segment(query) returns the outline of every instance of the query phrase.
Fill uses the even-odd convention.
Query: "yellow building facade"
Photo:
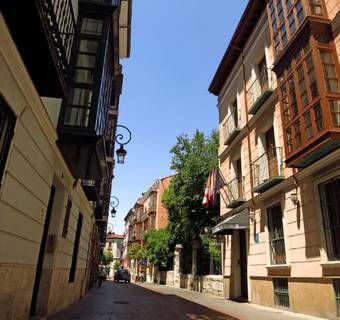
[[[249,1],[244,13],[210,86],[210,92],[218,96],[220,144],[219,151],[220,169],[224,179],[224,186],[221,190],[221,208],[222,222],[214,228],[214,233],[220,235],[223,246],[223,261],[224,293],[226,298],[243,300],[262,305],[287,309],[291,311],[335,319],[339,316],[340,274],[338,248],[339,239],[340,153],[339,135],[340,131],[339,38],[340,5],[338,1],[277,1]]]
[[[101,230],[105,226],[106,231],[107,211],[98,217],[99,200],[90,198],[88,180],[75,174],[67,161],[59,143],[58,120],[63,103],[69,97],[69,93],[56,89],[60,83],[53,88],[43,85],[29,66],[28,55],[21,50],[18,34],[12,23],[12,3],[5,2],[1,4],[0,23],[0,179],[0,276],[1,280],[0,293],[0,319],[27,319],[31,316],[49,316],[68,306],[84,296],[96,277],[96,270],[100,246],[105,244]],[[122,55],[130,55],[126,48],[129,43],[129,27],[122,31],[121,46]],[[40,60],[41,67],[47,71],[43,75],[51,81],[54,75],[48,73],[49,69],[46,60]],[[128,6],[120,11],[127,16],[126,23],[130,23],[132,9]],[[72,1],[75,20],[78,16],[78,1]],[[45,48],[39,47],[35,49],[37,53]],[[36,11],[32,2],[29,9]],[[32,25],[37,22],[32,16]],[[50,89],[51,96],[46,95]],[[124,7],[129,1],[124,1]],[[112,101],[112,105],[119,105]]]

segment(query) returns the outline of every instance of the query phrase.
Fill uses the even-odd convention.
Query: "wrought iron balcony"
[[[260,193],[270,188],[285,179],[282,172],[283,163],[282,156],[282,147],[273,147],[270,148],[258,158],[254,161],[251,164],[253,188],[253,192]]]
[[[34,83],[40,95],[45,96],[62,98],[68,96],[68,82],[70,78],[70,61],[73,42],[76,32],[76,25],[75,16],[71,0],[38,0],[34,1],[4,0],[0,7],[3,13],[13,38]]]
[[[223,125],[224,143],[225,145],[229,145],[232,141],[237,135],[241,130],[238,125],[236,117],[237,116],[235,111],[233,111],[229,116]]]
[[[227,208],[234,208],[240,205],[247,200],[245,200],[244,191],[244,177],[236,177],[233,179],[225,185],[226,198],[226,202]]]
[[[272,73],[271,69],[265,69],[262,70],[250,86],[246,93],[247,97],[248,109],[248,114],[255,114],[274,91],[273,86],[273,80]]]

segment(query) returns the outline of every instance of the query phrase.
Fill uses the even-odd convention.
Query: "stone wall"
[[[174,271],[158,271],[155,275],[154,282],[158,284],[164,284],[169,286],[174,287],[176,282],[180,283],[180,288],[201,292],[223,297],[224,296],[223,283],[223,275],[212,275],[198,276],[194,277],[190,274],[180,274],[178,279],[175,283],[175,278]]]

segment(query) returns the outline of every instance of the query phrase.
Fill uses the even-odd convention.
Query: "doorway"
[[[246,300],[248,300],[248,282],[247,261],[247,247],[246,234],[247,236],[246,230],[239,229],[239,245],[240,253],[239,251],[240,278],[241,294],[240,298]]]
[[[40,282],[42,274],[42,271],[44,260],[48,232],[50,224],[53,205],[55,194],[56,188],[52,185],[51,189],[45,220],[44,225],[41,243],[40,246],[37,264],[36,271],[35,279],[32,293],[32,297],[30,309],[30,316],[35,315],[39,290]]]
[[[277,154],[276,150],[275,141],[274,129],[272,126],[265,134],[265,139],[267,155],[268,165],[268,169],[269,179],[278,175],[278,167]]]

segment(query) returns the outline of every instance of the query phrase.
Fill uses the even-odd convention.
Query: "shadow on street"
[[[95,285],[87,294],[83,299],[77,302],[68,308],[49,318],[51,320],[123,320],[131,319],[154,320],[175,320],[179,319],[206,320],[236,320],[235,318],[224,314],[199,304],[192,302],[173,294],[164,294],[130,283],[115,283],[111,281],[106,281],[100,288]]]

